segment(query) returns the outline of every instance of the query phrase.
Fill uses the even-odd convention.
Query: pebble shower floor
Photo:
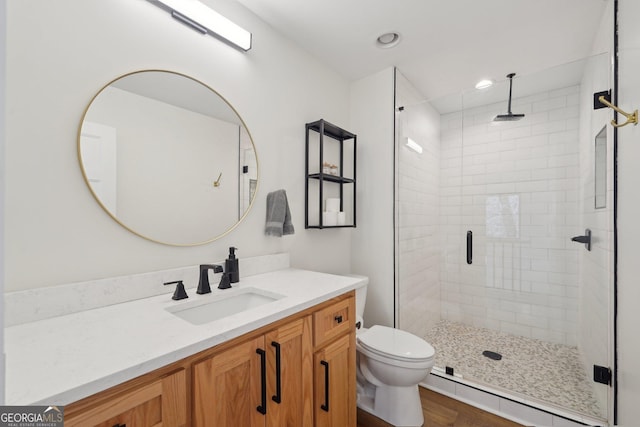
[[[435,366],[443,368],[449,366],[466,379],[497,387],[543,401],[547,403],[597,418],[603,418],[603,411],[599,407],[592,393],[592,384],[582,364],[577,348],[508,334],[443,320],[437,323],[427,334],[425,338],[436,350],[436,359]],[[496,352],[503,356],[499,361],[481,355],[486,350]]]

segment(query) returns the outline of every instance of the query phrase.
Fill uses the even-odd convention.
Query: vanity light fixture
[[[420,154],[424,151],[423,150],[422,146],[417,143],[410,138],[408,136],[406,139],[406,146],[418,153]]]
[[[163,9],[171,13],[172,17],[189,26],[195,30],[203,34],[209,34],[245,52],[251,49],[252,39],[252,34],[197,0],[147,0],[150,2]]]

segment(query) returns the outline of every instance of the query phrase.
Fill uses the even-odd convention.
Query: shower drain
[[[500,360],[502,359],[502,355],[496,352],[485,350],[487,351],[483,351],[482,355],[489,358],[493,360]]]

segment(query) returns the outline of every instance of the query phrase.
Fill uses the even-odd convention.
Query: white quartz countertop
[[[6,371],[6,405],[65,405],[169,364],[239,336],[354,289],[367,279],[357,277],[341,276],[289,268],[242,278],[233,288],[253,287],[283,295],[279,300],[202,325],[194,325],[168,312],[166,308],[199,300],[211,299],[233,290],[218,290],[213,282],[211,294],[199,295],[192,289],[187,289],[190,298],[179,301],[171,300],[171,293],[127,302],[9,327],[5,331]]]

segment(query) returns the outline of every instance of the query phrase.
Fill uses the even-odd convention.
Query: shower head
[[[516,121],[521,119],[526,116],[524,115],[526,114],[517,114],[510,113],[506,114],[501,114],[496,116],[496,117],[492,120],[496,122],[503,121]]]
[[[515,76],[515,73],[510,73],[505,77],[509,78],[509,88],[508,109],[507,114],[501,114],[496,116],[493,120],[497,122],[502,121],[516,121],[521,119],[525,117],[525,114],[513,114],[511,110],[512,90],[513,77]]]

